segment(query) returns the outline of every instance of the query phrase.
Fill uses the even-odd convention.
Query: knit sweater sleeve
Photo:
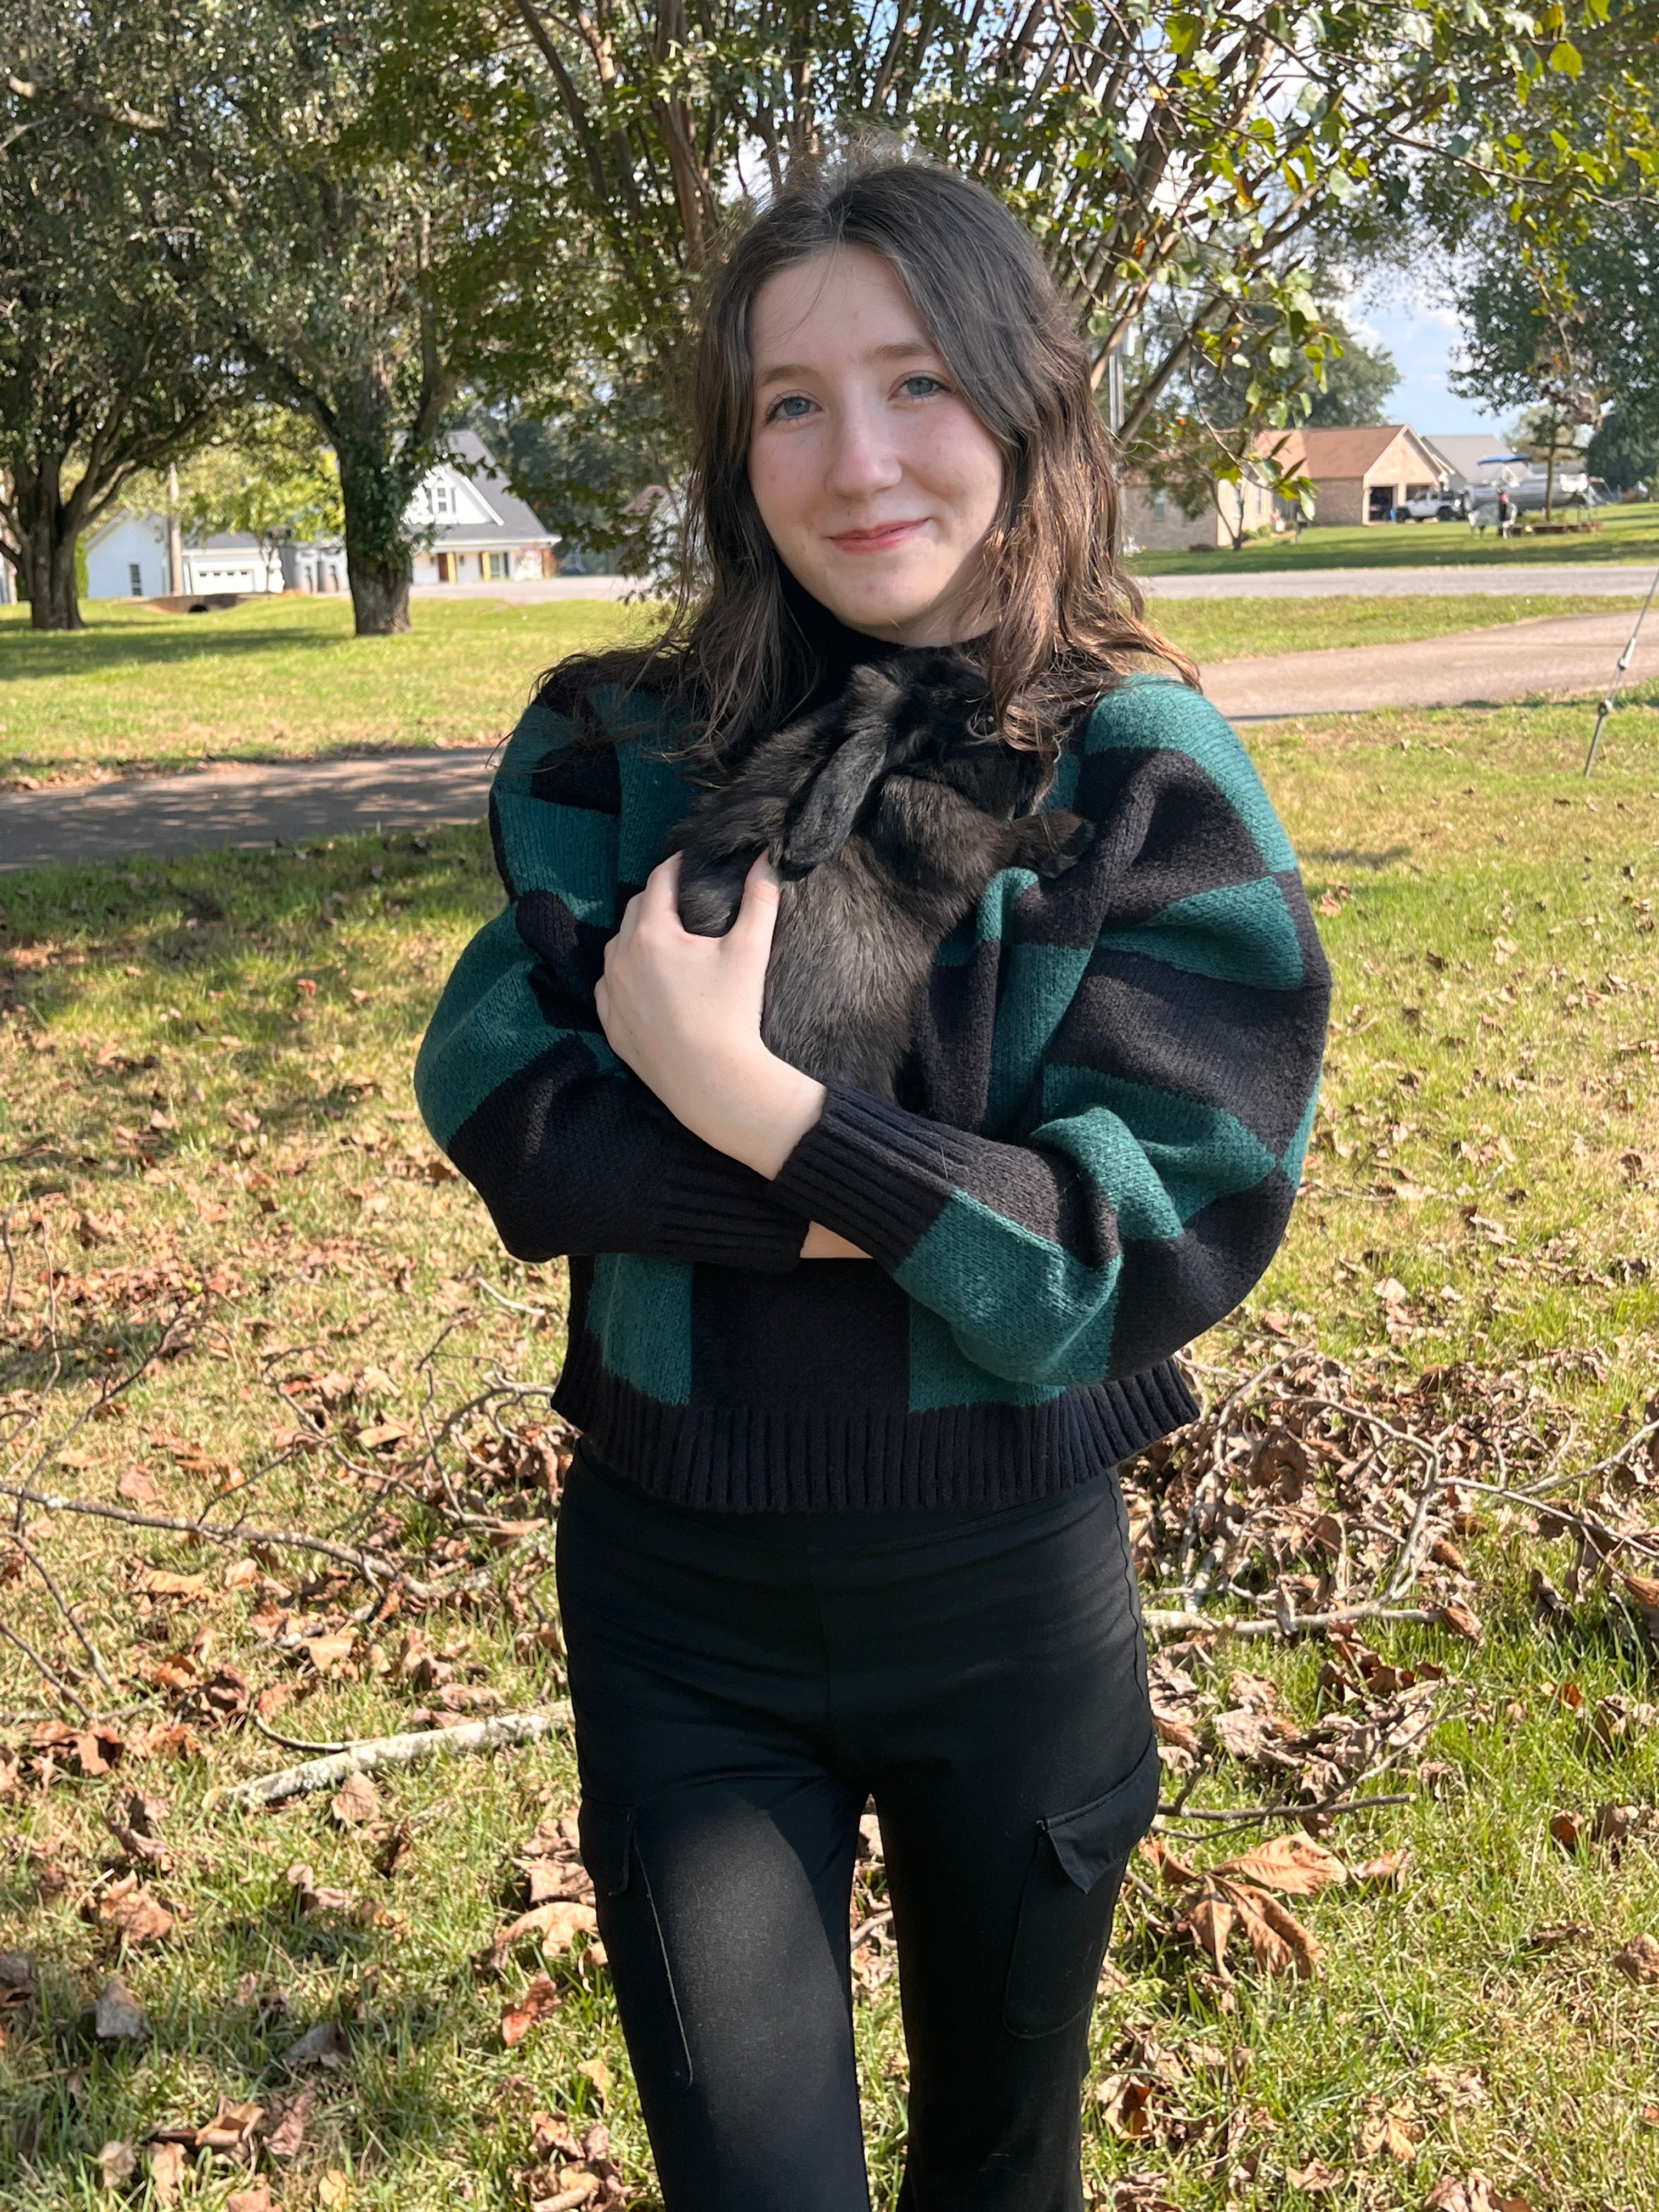
[[[607,1046],[595,1007],[594,986],[628,896],[641,884],[684,798],[661,763],[643,759],[634,744],[580,745],[568,718],[533,705],[520,720],[492,787],[489,825],[508,904],[467,946],[444,989],[416,1061],[415,1090],[428,1129],[483,1196],[506,1247],[519,1257],[537,1261],[558,1255],[634,1254],[783,1274],[796,1266],[806,1225],[763,1178],[704,1144],[678,1123]]]
[[[1171,681],[1140,678],[1105,696],[1067,760],[1054,797],[1092,823],[1097,841],[1081,862],[1050,884],[1016,876],[1000,878],[1002,924],[989,963],[1000,982],[981,1130],[951,1127],[843,1085],[831,1085],[823,1116],[795,1148],[774,1185],[780,1198],[866,1249],[912,1297],[943,1319],[965,1358],[1002,1377],[1038,1387],[1099,1382],[1142,1371],[1225,1316],[1265,1271],[1287,1224],[1315,1111],[1330,980],[1289,844],[1236,733],[1201,697]],[[994,896],[981,904],[980,934],[999,933]]]

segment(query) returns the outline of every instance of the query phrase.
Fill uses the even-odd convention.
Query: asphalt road
[[[0,872],[56,861],[164,856],[201,848],[259,848],[369,831],[410,830],[481,819],[495,749],[468,748],[210,769],[183,774],[0,793]],[[1497,702],[1539,695],[1600,695],[1632,628],[1630,613],[1539,619],[1411,642],[1276,655],[1218,664],[1203,671],[1206,692],[1229,717],[1245,722],[1390,707]],[[1632,673],[1636,680],[1659,672],[1659,611],[1649,619]]]
[[[1654,579],[1656,563],[1645,567],[1583,563],[1516,562],[1417,567],[1158,575],[1139,579],[1148,598],[1227,599],[1238,598],[1317,598],[1338,596],[1585,595],[1626,596],[1645,593]]]

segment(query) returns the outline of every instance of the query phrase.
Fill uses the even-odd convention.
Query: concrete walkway
[[[0,794],[0,872],[60,860],[106,860],[143,854],[160,857],[203,848],[257,848],[369,831],[410,830],[481,819],[496,748],[466,748],[240,766]],[[1600,695],[1631,633],[1632,616],[1626,613],[1547,618],[1417,641],[1268,656],[1218,664],[1203,671],[1206,692],[1231,719],[1248,722],[1309,714],[1507,701],[1538,695]],[[1659,610],[1645,627],[1632,674],[1636,681],[1659,672]]]
[[[1538,695],[1600,694],[1609,684],[1634,623],[1632,612],[1545,618],[1413,641],[1274,655],[1218,664],[1203,671],[1206,692],[1231,720],[1251,721],[1305,714],[1356,712],[1390,707],[1429,707],[1511,701]],[[1659,609],[1644,623],[1630,680],[1639,681],[1659,672]]]
[[[104,861],[141,855],[161,857],[207,848],[263,849],[325,837],[382,830],[413,830],[481,819],[497,749],[474,747],[215,768],[169,775],[130,777],[106,783],[50,787],[31,793],[0,793],[0,873],[59,860]]]

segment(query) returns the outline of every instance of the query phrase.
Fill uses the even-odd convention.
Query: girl
[[[1158,1767],[1126,1522],[1114,1468],[1196,1412],[1171,1354],[1230,1310],[1264,1270],[1285,1229],[1314,1109],[1329,983],[1291,851],[1244,753],[1117,569],[1115,482],[1081,349],[1030,241],[991,197],[945,171],[892,161],[789,190],[741,237],[713,287],[699,357],[691,510],[707,596],[654,647],[556,670],[520,723],[495,784],[489,818],[508,907],[468,948],[444,993],[416,1071],[423,1115],[522,1259],[570,1259],[569,1350],[556,1403],[585,1434],[561,1507],[557,1567],[582,1785],[582,1846],[668,2212],[866,2212],[848,1959],[850,1885],[866,1801],[879,1810],[910,2064],[906,2206],[912,2212],[1076,2212],[1091,2009],[1124,1863],[1155,1814]],[[763,989],[780,884],[757,863],[727,936],[691,936],[678,922],[675,839],[706,782],[737,775],[753,744],[878,660],[896,681],[954,647],[1002,742],[1041,755],[1049,804],[1083,817],[1093,842],[1053,877],[1006,868],[939,948],[894,1099],[812,1079],[762,1042]]]

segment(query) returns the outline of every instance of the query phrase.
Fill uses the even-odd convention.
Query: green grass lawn
[[[514,607],[499,602],[415,603],[413,632],[401,638],[356,640],[343,600],[295,597],[245,604],[212,617],[173,617],[119,602],[88,602],[86,631],[69,635],[30,631],[25,610],[0,608],[0,784],[82,779],[98,774],[190,768],[207,760],[266,761],[381,747],[491,744],[513,725],[538,672],[565,654],[643,629],[647,612],[599,600]],[[1487,597],[1156,602],[1152,618],[1172,641],[1203,661],[1367,642],[1389,642],[1540,617],[1617,611],[1625,599],[1519,594]]]
[[[1505,542],[1492,530],[1472,534],[1464,522],[1310,527],[1297,545],[1289,537],[1253,540],[1238,554],[1228,550],[1141,553],[1131,564],[1139,576],[1277,570],[1429,566],[1623,562],[1659,566],[1659,503],[1607,507],[1595,511],[1601,530],[1581,535],[1520,534]]]
[[[295,596],[254,599],[209,617],[175,616],[119,602],[87,602],[83,633],[34,633],[25,609],[0,608],[0,776],[52,779],[133,769],[184,769],[210,759],[268,760],[387,747],[491,744],[512,726],[540,670],[570,653],[613,641],[645,619],[641,612],[609,601],[414,603],[412,631],[398,638],[355,638],[348,600]]]
[[[430,1611],[414,1600],[350,1633],[362,1585],[293,1549],[230,1547],[27,1508],[18,1531],[75,1607],[117,1685],[106,1693],[33,1567],[0,1536],[0,1615],[88,1705],[116,1707],[118,1729],[188,1728],[89,1779],[73,1753],[0,1789],[0,1948],[33,1954],[33,1992],[0,2004],[0,2192],[9,2212],[150,2211],[146,2139],[252,2102],[273,2117],[309,2086],[302,2141],[260,2164],[281,2212],[528,2212],[536,2111],[607,2123],[632,2206],[653,2203],[649,2157],[605,1976],[585,1954],[519,1942],[494,1974],[475,1960],[524,1902],[515,1856],[576,1794],[568,1741],[381,1777],[380,1820],[346,1826],[322,1797],[246,1817],[215,1803],[223,1784],[297,1759],[235,1717],[250,1695],[272,1729],[307,1742],[386,1733],[445,1702],[544,1707],[562,1692],[541,1462],[515,1463],[477,1415],[446,1453],[464,1516],[441,1510],[421,1437],[501,1375],[545,1382],[563,1349],[563,1275],[505,1258],[476,1199],[438,1163],[412,1111],[410,1062],[443,974],[499,896],[482,830],[8,878],[0,937],[0,1461],[43,1489],[150,1513],[200,1514],[410,1549],[464,1589]],[[1289,1240],[1264,1284],[1197,1355],[1241,1375],[1292,1341],[1315,1343],[1387,1394],[1431,1371],[1459,1406],[1501,1383],[1582,1467],[1640,1418],[1659,1364],[1659,987],[1652,922],[1659,879],[1658,686],[1613,720],[1595,781],[1582,780],[1583,711],[1524,707],[1279,724],[1250,741],[1300,850],[1338,981],[1325,1098]],[[1528,1576],[1565,1583],[1570,1547],[1516,1514],[1464,1540],[1480,1644],[1428,1625],[1370,1623],[1365,1640],[1390,1663],[1449,1670],[1431,1770],[1326,1838],[1350,1861],[1408,1850],[1401,1887],[1289,1900],[1327,1950],[1314,1980],[1221,1979],[1175,1942],[1149,1867],[1131,1880],[1097,2025],[1085,2142],[1094,2203],[1198,2212],[1418,2212],[1437,2179],[1480,2172],[1542,2212],[1641,2212],[1659,2201],[1659,1993],[1613,1971],[1615,1952],[1659,1927],[1659,1840],[1562,1850],[1547,1832],[1557,1814],[1659,1802],[1659,1728],[1639,1720],[1603,1744],[1583,1723],[1603,1699],[1659,1702],[1652,1661],[1597,1591],[1543,1626]],[[877,2205],[892,2212],[904,2126],[905,2068],[890,1958],[867,1958],[854,2006]],[[1183,1663],[1219,1699],[1237,1669],[1269,1679],[1299,1723],[1327,1709],[1325,1639],[1188,1647]],[[123,1948],[118,1870],[136,1856],[109,1832],[134,1787],[160,1800],[158,1850],[134,1869],[175,1924]],[[14,1647],[1,1646],[0,1745],[27,1748],[35,1717],[63,1709]],[[245,2154],[188,2158],[180,2212],[218,2212],[251,2183]],[[90,2007],[117,1969],[147,2014],[147,2040],[100,2042]],[[1259,1804],[1276,1786],[1212,1757],[1188,1810]],[[559,2002],[515,2049],[503,2047],[501,2016],[545,1970]],[[167,1343],[107,1417],[63,1431],[133,1359]],[[307,2031],[334,2027],[337,2063],[299,2071],[284,2056]],[[139,2154],[134,2189],[106,2190],[98,2154],[112,2143]],[[1093,2094],[1127,2069],[1149,2087],[1144,2112]],[[1657,1463],[1626,1498],[1659,1522]],[[859,1911],[879,1909],[879,1869],[860,1881]],[[1408,2116],[1392,2153],[1377,2132],[1388,2112]],[[1261,1832],[1193,1844],[1211,1858]]]

